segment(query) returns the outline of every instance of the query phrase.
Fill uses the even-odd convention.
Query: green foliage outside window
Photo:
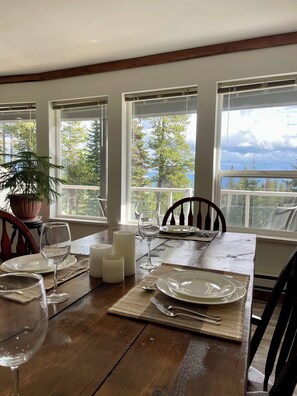
[[[131,185],[135,187],[179,188],[184,188],[191,187],[191,182],[187,175],[194,172],[194,157],[190,147],[186,140],[186,133],[189,122],[189,115],[172,115],[170,116],[151,117],[143,120],[137,119],[133,119],[132,156]],[[134,195],[135,202],[145,197],[148,202],[150,207],[157,209],[161,214],[166,212],[168,205],[168,193],[156,192],[158,193],[141,193],[139,192]],[[182,193],[175,193],[172,199],[177,200],[184,196]],[[146,125],[146,132],[143,126],[144,121]]]

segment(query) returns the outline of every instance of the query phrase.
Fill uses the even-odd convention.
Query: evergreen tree
[[[287,191],[297,192],[297,179],[292,179],[286,183],[288,188]],[[296,171],[297,168],[297,165],[293,165],[293,167]]]
[[[62,164],[64,167],[63,174],[63,178],[66,182],[66,184],[73,185],[88,185],[89,169],[85,159],[88,153],[87,151],[88,131],[86,126],[79,121],[64,121],[61,125],[61,144]],[[83,215],[87,214],[88,198],[86,191],[77,191],[71,188],[63,201],[63,208],[67,214],[78,214]]]
[[[61,130],[61,141],[62,145],[61,149],[62,157],[62,165],[64,166],[63,177],[66,181],[67,184],[88,185],[89,176],[88,171],[88,167],[85,159],[88,153],[87,150],[88,132],[86,126],[82,125],[80,121],[68,121],[62,123]]]
[[[101,124],[100,120],[94,120],[91,125],[90,129],[88,131],[88,136],[87,151],[88,153],[86,157],[86,163],[88,164],[89,172],[87,180],[87,184],[96,186],[100,186],[100,168],[101,160],[100,162],[101,148]]]
[[[155,175],[151,178],[153,185],[159,188],[190,187],[191,183],[187,175],[193,172],[194,168],[194,159],[189,145],[186,141],[186,132],[189,120],[187,115],[172,115],[153,118],[149,119],[152,129],[148,141],[148,147],[151,153],[151,166]],[[157,209],[160,209],[162,196],[159,192],[157,195]],[[176,195],[175,200],[180,199]],[[164,203],[165,207],[168,205]]]
[[[228,177],[228,189],[230,190],[234,190],[238,189],[237,184],[234,178],[235,177]],[[232,171],[234,170],[234,166],[232,165],[230,169]]]
[[[145,135],[143,126],[138,119],[133,119],[132,128],[132,135],[133,133],[132,141],[131,178],[131,187],[142,187],[147,186],[148,182],[146,175],[148,168],[149,170],[150,162],[148,151],[145,147],[144,139]]]
[[[143,187],[148,186],[149,181],[146,175],[149,168],[150,161],[148,152],[145,146],[145,135],[144,128],[140,120],[135,117],[132,121],[132,138],[131,161],[131,187]],[[138,211],[141,210],[139,206],[143,207],[143,202],[146,202],[146,206],[149,207],[149,201],[153,202],[153,197],[149,193],[141,192],[135,192],[131,194],[131,203],[132,205],[134,200],[135,209],[134,210],[137,217],[139,215]]]
[[[20,121],[16,122],[6,122],[1,125],[1,132],[0,130],[2,144],[1,149],[2,152],[10,153],[10,154],[19,152],[20,151],[31,151],[36,152],[36,123],[31,121],[32,122],[24,121]]]
[[[252,191],[257,191],[259,187],[258,186],[258,181],[255,179],[257,178],[249,177],[241,177],[241,178],[238,184],[238,188],[239,190]],[[245,165],[244,170],[248,170],[247,165],[246,167]]]

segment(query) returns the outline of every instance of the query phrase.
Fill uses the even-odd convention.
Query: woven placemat
[[[244,322],[244,314],[246,295],[238,301],[226,304],[216,305],[202,305],[182,302],[169,297],[159,291],[148,292],[141,287],[144,285],[152,285],[160,275],[164,275],[177,269],[185,269],[196,270],[192,267],[187,267],[163,263],[163,264],[146,277],[143,281],[132,289],[108,309],[109,313],[120,315],[128,317],[180,328],[240,342],[242,341]],[[222,317],[222,321],[220,325],[215,325],[180,316],[176,317],[168,317],[161,313],[157,309],[150,301],[151,296],[154,296],[163,303],[169,305],[176,305],[183,306],[194,309],[203,313]],[[249,281],[249,276],[231,272],[215,271],[210,271],[213,272],[235,277],[233,278],[242,283],[247,290]],[[203,271],[203,269],[196,269],[198,271]]]

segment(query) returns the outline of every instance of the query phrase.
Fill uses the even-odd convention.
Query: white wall
[[[192,85],[198,85],[198,124],[197,147],[198,168],[196,172],[197,177],[195,182],[196,194],[213,199],[214,149],[215,140],[216,82],[272,75],[279,75],[297,72],[297,45],[290,45],[265,49],[214,56],[191,60],[119,71],[52,81],[15,84],[0,85],[0,103],[32,101],[37,103],[38,153],[53,155],[53,126],[52,115],[49,111],[49,101],[72,98],[78,98],[103,95],[108,97],[109,137],[109,177],[108,188],[109,196],[108,221],[110,225],[118,223],[120,219],[121,184],[122,130],[122,93]],[[89,233],[91,229],[98,230],[98,224],[85,226],[76,223],[71,226],[74,238]],[[261,272],[266,254],[261,254]],[[50,212],[44,208],[42,214],[46,218]],[[266,242],[264,251],[270,252],[269,243]],[[273,240],[273,247],[277,246],[277,242]],[[279,269],[275,264],[274,273]],[[286,253],[290,249],[285,249],[284,257]]]

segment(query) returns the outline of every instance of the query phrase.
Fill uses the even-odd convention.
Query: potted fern
[[[65,182],[61,179],[50,175],[51,169],[62,169],[63,167],[50,162],[51,157],[43,156],[39,156],[33,152],[29,151],[22,151],[16,154],[0,154],[4,157],[11,157],[10,161],[0,164],[0,191],[4,190],[8,192],[6,198],[10,203],[10,206],[15,216],[21,219],[31,219],[36,217],[40,210],[42,201],[48,204],[55,200],[59,194],[56,190],[56,187]]]

